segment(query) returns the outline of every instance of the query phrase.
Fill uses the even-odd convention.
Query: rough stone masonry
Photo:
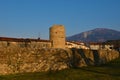
[[[94,50],[92,52],[92,50],[74,49],[58,49],[48,48],[44,49],[32,48],[24,48],[16,47],[10,48],[12,47],[8,47],[6,48],[0,49],[0,75],[11,74],[19,73],[30,72],[36,72],[51,71],[55,71],[74,67],[91,66],[89,65],[93,66],[103,64],[119,57],[119,53],[117,51],[99,50],[98,51]]]

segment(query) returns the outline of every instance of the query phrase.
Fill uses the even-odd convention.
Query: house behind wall
[[[103,43],[90,43],[90,47],[89,45],[90,49],[95,50],[104,49],[109,50],[113,49],[114,45],[113,44]]]
[[[80,42],[75,42],[67,41],[66,44],[66,48],[71,48],[84,49],[90,49],[84,44],[86,43]]]

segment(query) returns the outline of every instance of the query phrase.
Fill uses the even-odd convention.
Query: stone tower
[[[52,43],[52,48],[63,48],[64,50],[65,46],[65,41],[66,43],[65,37],[66,39],[65,33],[65,29],[63,25],[54,25],[51,27],[50,28],[49,32],[50,30],[50,40]]]

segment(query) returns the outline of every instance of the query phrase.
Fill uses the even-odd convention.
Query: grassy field
[[[68,69],[60,71],[54,72],[42,72],[28,73],[18,74],[10,75],[0,76],[0,80],[120,80],[120,58],[118,59],[117,59],[106,64],[99,66],[95,67],[91,66],[91,67],[78,68]]]

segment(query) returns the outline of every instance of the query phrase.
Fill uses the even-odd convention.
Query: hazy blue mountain
[[[113,30],[111,29],[101,28],[98,28],[91,30],[77,34],[76,34],[72,36],[67,37],[67,40],[72,41],[77,41],[90,42],[103,42],[107,40],[113,40],[120,39],[120,31]]]

